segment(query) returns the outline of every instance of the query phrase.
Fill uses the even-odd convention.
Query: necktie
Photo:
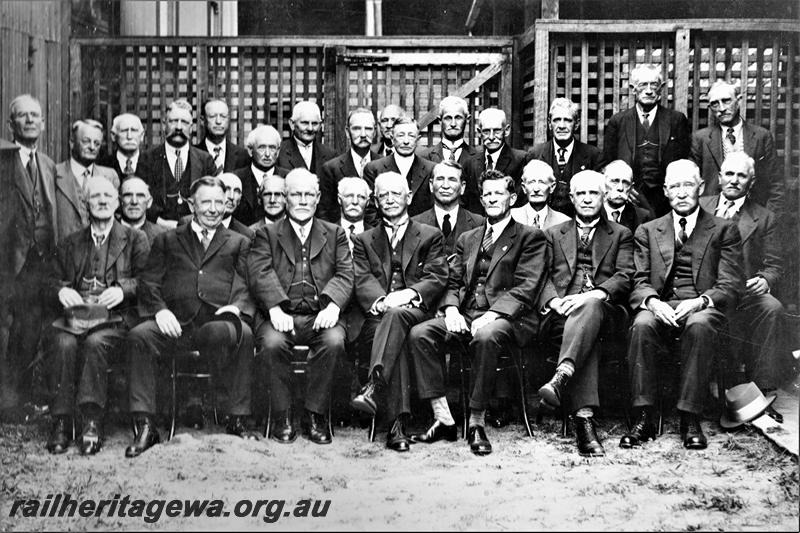
[[[449,160],[450,162],[454,162],[456,161],[455,154],[455,149],[451,148],[450,149],[450,156]]]
[[[562,173],[566,165],[565,154],[566,153],[566,149],[562,147],[559,147],[557,151],[558,151],[558,159],[557,163],[559,168],[559,172]]]
[[[100,248],[101,247],[104,239],[104,235],[102,234],[93,234],[94,239],[96,248]]]
[[[221,152],[221,147],[216,145],[213,149],[214,155],[214,160],[218,167],[219,165],[220,167],[220,163],[218,160],[220,156]]]
[[[735,202],[730,200],[725,201],[726,208],[723,214],[723,218],[728,219],[732,218],[734,214],[734,213],[733,209]]]
[[[541,229],[540,222],[540,218],[538,213],[536,213],[533,218],[532,224],[531,224],[534,228]]]
[[[386,157],[391,156],[393,153],[392,148],[388,146],[385,146],[385,152],[384,152]]]
[[[366,156],[360,159],[358,171],[359,177],[363,177],[363,172],[366,165],[368,161]]]
[[[83,193],[84,191],[84,194],[86,189],[87,179],[91,176],[91,172],[87,169],[86,168],[82,174],[81,181],[81,187]]]
[[[174,170],[174,176],[176,181],[179,182],[181,181],[183,169],[183,164],[181,156],[180,150],[176,150],[176,160]]]
[[[348,242],[351,252],[351,254],[354,246],[353,238],[354,238],[355,225],[351,223],[348,229]]]
[[[734,147],[736,143],[736,137],[734,133],[734,129],[732,127],[728,127],[727,129],[726,138],[729,142],[732,148],[733,147]]]
[[[650,127],[650,123],[648,118],[649,114],[650,113],[644,113],[643,116],[642,125],[644,129],[645,130],[649,130]]]
[[[305,226],[300,226],[299,229],[300,238],[302,242],[305,242],[306,236],[306,230]]]
[[[491,226],[488,226],[483,238],[482,245],[482,250],[485,252],[492,246],[493,242],[493,230]]]
[[[680,217],[679,222],[680,230],[677,237],[676,246],[676,251],[681,249],[684,244],[688,238],[688,236],[685,230],[687,222],[686,218]]]
[[[486,160],[486,169],[489,170],[493,170],[494,168],[493,160],[491,154],[487,153]]]
[[[206,249],[207,250],[210,244],[210,240],[208,235],[209,231],[205,228],[204,227],[201,231],[202,238],[201,239],[201,244],[203,247],[205,252]]]
[[[612,213],[612,217],[614,222],[619,222],[620,214],[620,210],[613,210]]]
[[[590,242],[590,235],[593,227],[587,226],[582,226],[578,229],[580,229],[581,233],[580,237],[581,245],[585,248],[589,246]]]
[[[393,225],[385,221],[384,222],[385,225],[391,228],[390,243],[392,249],[394,250],[399,242],[401,236],[399,231],[401,227],[402,227],[408,223],[408,219],[407,219],[401,223]]]
[[[124,176],[128,176],[134,173],[134,171],[132,165],[132,159],[127,157],[125,167],[123,171]]]
[[[35,188],[38,181],[38,168],[35,156],[35,152],[31,150],[29,162],[26,167],[27,171],[32,182]]]
[[[443,218],[442,226],[441,230],[445,237],[448,237],[452,230],[452,228],[450,220],[450,214],[445,214]]]

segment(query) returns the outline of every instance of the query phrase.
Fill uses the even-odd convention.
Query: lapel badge
[[[503,247],[502,250],[504,253],[508,248],[507,244],[506,246]]]

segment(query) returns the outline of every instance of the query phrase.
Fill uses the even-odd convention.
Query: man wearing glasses
[[[661,92],[664,85],[660,65],[641,64],[630,72],[630,89],[637,103],[631,108],[613,115],[609,120],[605,129],[603,149],[603,161],[624,160],[633,170],[633,188],[629,197],[635,205],[652,210],[658,217],[669,212],[670,206],[663,189],[666,166],[673,161],[689,156],[690,127],[685,115],[660,105]]]
[[[274,127],[266,125],[259,125],[248,134],[246,141],[246,146],[250,154],[250,165],[239,169],[234,172],[242,181],[242,199],[234,214],[234,218],[247,225],[251,225],[265,218],[264,205],[259,205],[258,192],[266,180],[274,176],[285,177],[289,170],[276,165],[281,141],[281,137],[279,133]]]

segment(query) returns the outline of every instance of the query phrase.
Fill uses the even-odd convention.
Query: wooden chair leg
[[[372,415],[370,422],[370,425],[368,431],[368,438],[369,442],[374,442],[375,438],[376,428],[376,415]]]
[[[168,438],[169,441],[173,438],[175,431],[177,411],[177,367],[175,358],[173,355],[171,362],[171,378],[170,413],[170,428]]]
[[[267,405],[267,413],[266,422],[264,430],[264,437],[265,439],[269,437],[269,433],[271,425],[272,406],[271,397],[268,392]]]
[[[459,374],[460,382],[459,399],[461,404],[463,417],[462,428],[462,440],[467,438],[468,423],[469,421],[469,412],[467,399],[467,395],[469,380],[468,376],[465,376],[466,371],[464,364],[464,355],[461,349],[457,350],[457,355],[459,363]]]
[[[516,370],[520,389],[521,413],[526,431],[529,438],[534,437],[528,416],[527,409],[526,371],[526,367],[524,361],[524,354],[519,350],[515,350],[515,354],[517,358],[514,362],[514,366]]]

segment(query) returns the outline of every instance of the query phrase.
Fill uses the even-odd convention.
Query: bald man
[[[336,156],[335,150],[321,142],[318,138],[322,125],[321,111],[317,104],[309,101],[300,101],[293,107],[292,116],[289,121],[292,134],[290,138],[283,141],[278,157],[278,166],[289,169],[304,168],[317,175],[323,164]]]
[[[291,170],[277,165],[279,151],[281,144],[281,135],[274,127],[267,125],[259,125],[248,134],[246,141],[246,146],[250,156],[250,164],[233,172],[240,178],[242,185],[242,199],[234,214],[234,218],[244,224],[251,225],[263,219],[265,215],[263,204],[259,204],[259,191],[266,180],[274,176],[283,177]]]
[[[167,228],[156,224],[146,219],[146,212],[152,203],[152,197],[149,191],[148,185],[139,177],[132,175],[124,180],[120,187],[120,199],[121,203],[120,212],[120,222],[126,226],[143,231],[147,237],[150,244],[152,245],[153,241],[157,235],[167,230]]]

